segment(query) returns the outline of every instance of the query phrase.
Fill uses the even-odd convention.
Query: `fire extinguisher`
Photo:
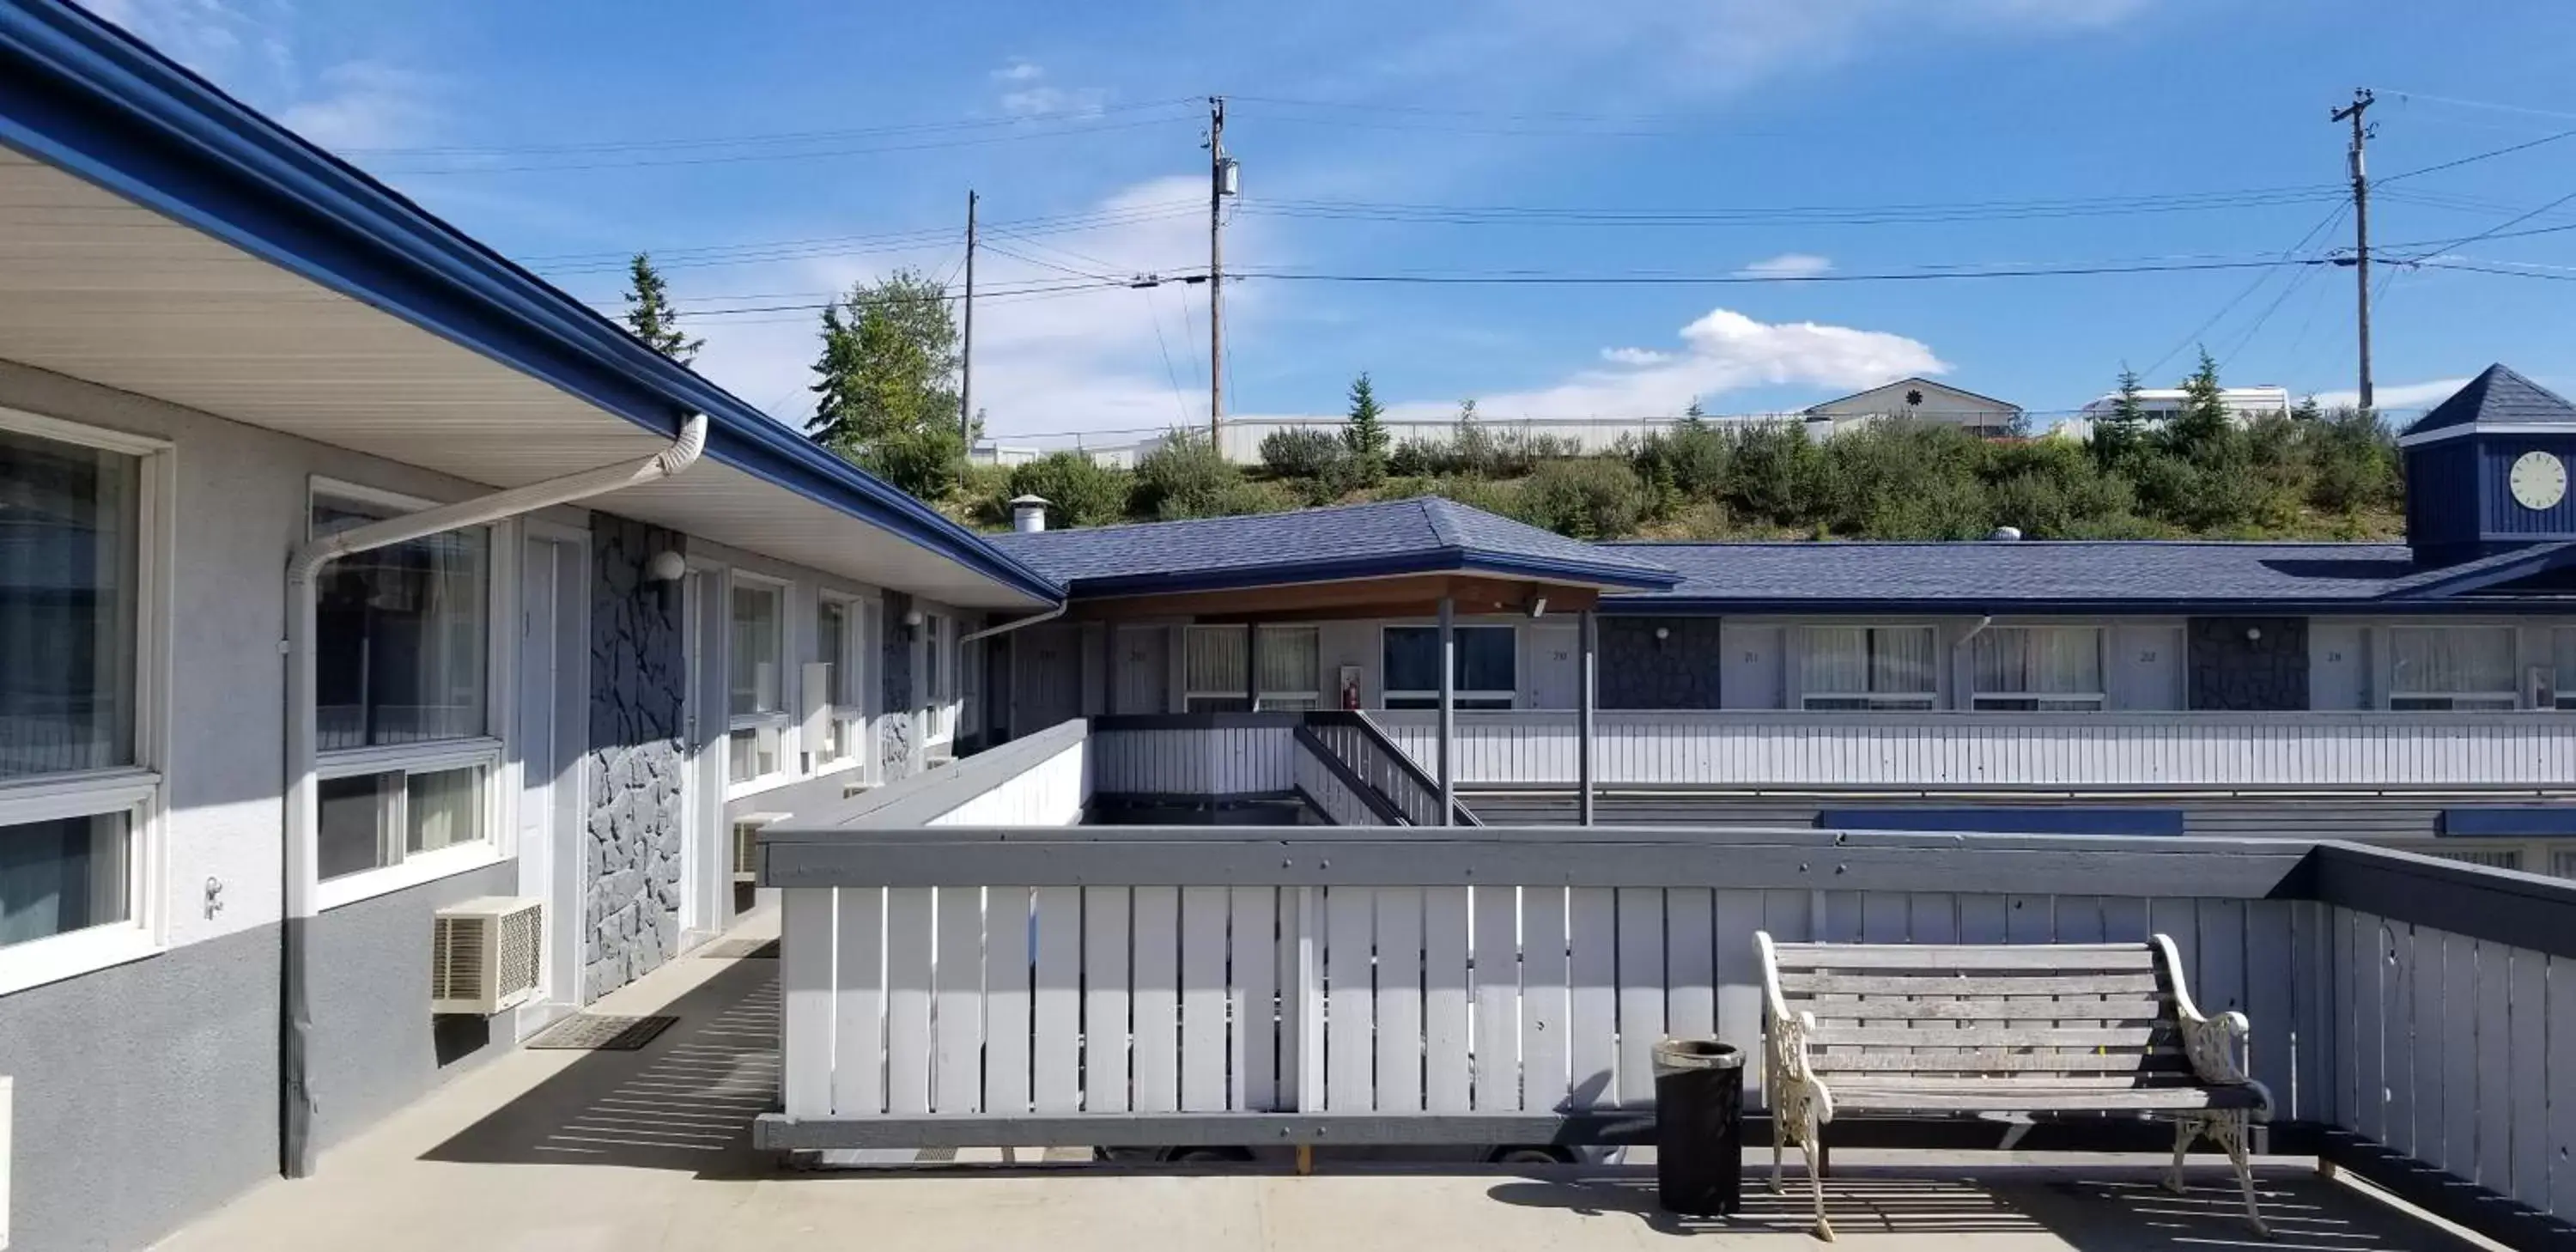
[[[1357,711],[1361,708],[1359,686],[1356,676],[1345,676],[1342,684],[1341,697],[1341,707],[1346,711]]]

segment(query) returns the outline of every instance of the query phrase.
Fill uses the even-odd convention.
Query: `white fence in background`
[[[1596,713],[1595,774],[1603,785],[1922,786],[2286,786],[2563,785],[2576,779],[2576,718],[2542,714],[2336,713],[1885,714],[1723,711]],[[1455,765],[1460,783],[1570,785],[1576,781],[1575,718],[1566,711],[1458,712]],[[1435,715],[1413,710],[1369,713],[1426,770],[1437,760]]]

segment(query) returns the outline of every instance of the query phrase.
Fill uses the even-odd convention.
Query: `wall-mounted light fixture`
[[[2262,632],[2260,627],[2248,627],[2245,632],[2245,636],[2248,641],[2259,641],[2262,637]]]
[[[653,554],[647,561],[645,568],[645,577],[647,582],[676,582],[684,578],[687,572],[686,560],[682,553],[674,550],[664,549]]]
[[[925,616],[918,608],[906,612],[902,619],[903,625],[909,630],[917,631],[925,622]]]
[[[1659,626],[1654,629],[1654,637],[1659,644],[1669,639],[1670,632],[1668,627]]]

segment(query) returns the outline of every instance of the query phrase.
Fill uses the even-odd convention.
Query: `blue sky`
[[[2338,202],[2345,136],[2326,114],[2361,85],[2379,91],[2370,168],[2381,178],[2576,128],[2564,50],[2576,41],[2576,5],[2489,0],[2473,6],[2188,0],[1590,0],[1586,3],[829,5],[772,3],[101,0],[100,11],[581,297],[614,307],[623,252],[654,250],[708,345],[700,369],[785,419],[803,414],[816,300],[898,264],[950,272],[967,188],[980,191],[994,249],[980,254],[979,303],[976,399],[999,436],[1151,429],[1205,418],[1206,288],[1098,286],[1090,275],[1198,271],[1206,262],[1204,95],[1223,91],[1245,191],[1227,226],[1228,270],[1307,274],[1862,275],[1953,267],[2234,263],[2351,242]],[[1489,417],[1665,414],[1697,395],[1712,413],[1782,411],[1917,371],[2045,413],[2072,409],[2106,389],[2124,361],[2170,385],[2205,341],[2234,382],[2348,393],[2353,375],[2351,270],[2289,267],[1944,281],[1623,285],[1403,285],[1250,278],[1227,287],[1231,413],[1332,413],[1361,369],[1400,413],[1443,414],[1471,396]],[[2576,284],[2424,266],[2394,272],[2378,310],[2375,357],[2384,407],[2422,405],[2495,359],[2564,387]],[[2576,192],[2576,138],[2393,182],[2373,203],[2373,240],[2409,255],[2576,278],[2576,231],[2444,246]],[[2576,222],[2576,200],[2514,229]]]

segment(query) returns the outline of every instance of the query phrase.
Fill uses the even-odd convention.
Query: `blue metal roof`
[[[2407,428],[2404,434],[2413,435],[2474,424],[2561,425],[2576,428],[2576,405],[2499,363],[2490,367]]]
[[[1082,594],[1101,595],[1210,590],[1439,572],[1481,573],[1617,588],[1670,588],[1680,577],[1647,555],[1584,543],[1437,497],[1420,498],[1270,514],[1000,535],[993,540],[1003,551]]]
[[[2576,543],[2541,544],[2471,562],[2427,569],[2402,544],[2167,541],[1990,541],[1986,542],[1804,542],[1726,543],[1623,542],[1604,546],[1648,558],[1681,571],[1682,583],[1662,592],[1620,594],[1603,600],[1604,610],[1628,612],[2102,611],[2106,612],[2347,611],[2460,604],[2458,597],[2576,561]],[[2467,601],[2494,608],[2495,599]]]
[[[707,458],[870,523],[1026,595],[1056,602],[1062,590],[917,500],[854,467],[692,371],[643,345],[608,319],[426,212],[402,196],[238,102],[116,28],[61,0],[13,0],[0,6],[0,142],[536,378],[655,433],[672,436],[691,412],[708,416]]]

